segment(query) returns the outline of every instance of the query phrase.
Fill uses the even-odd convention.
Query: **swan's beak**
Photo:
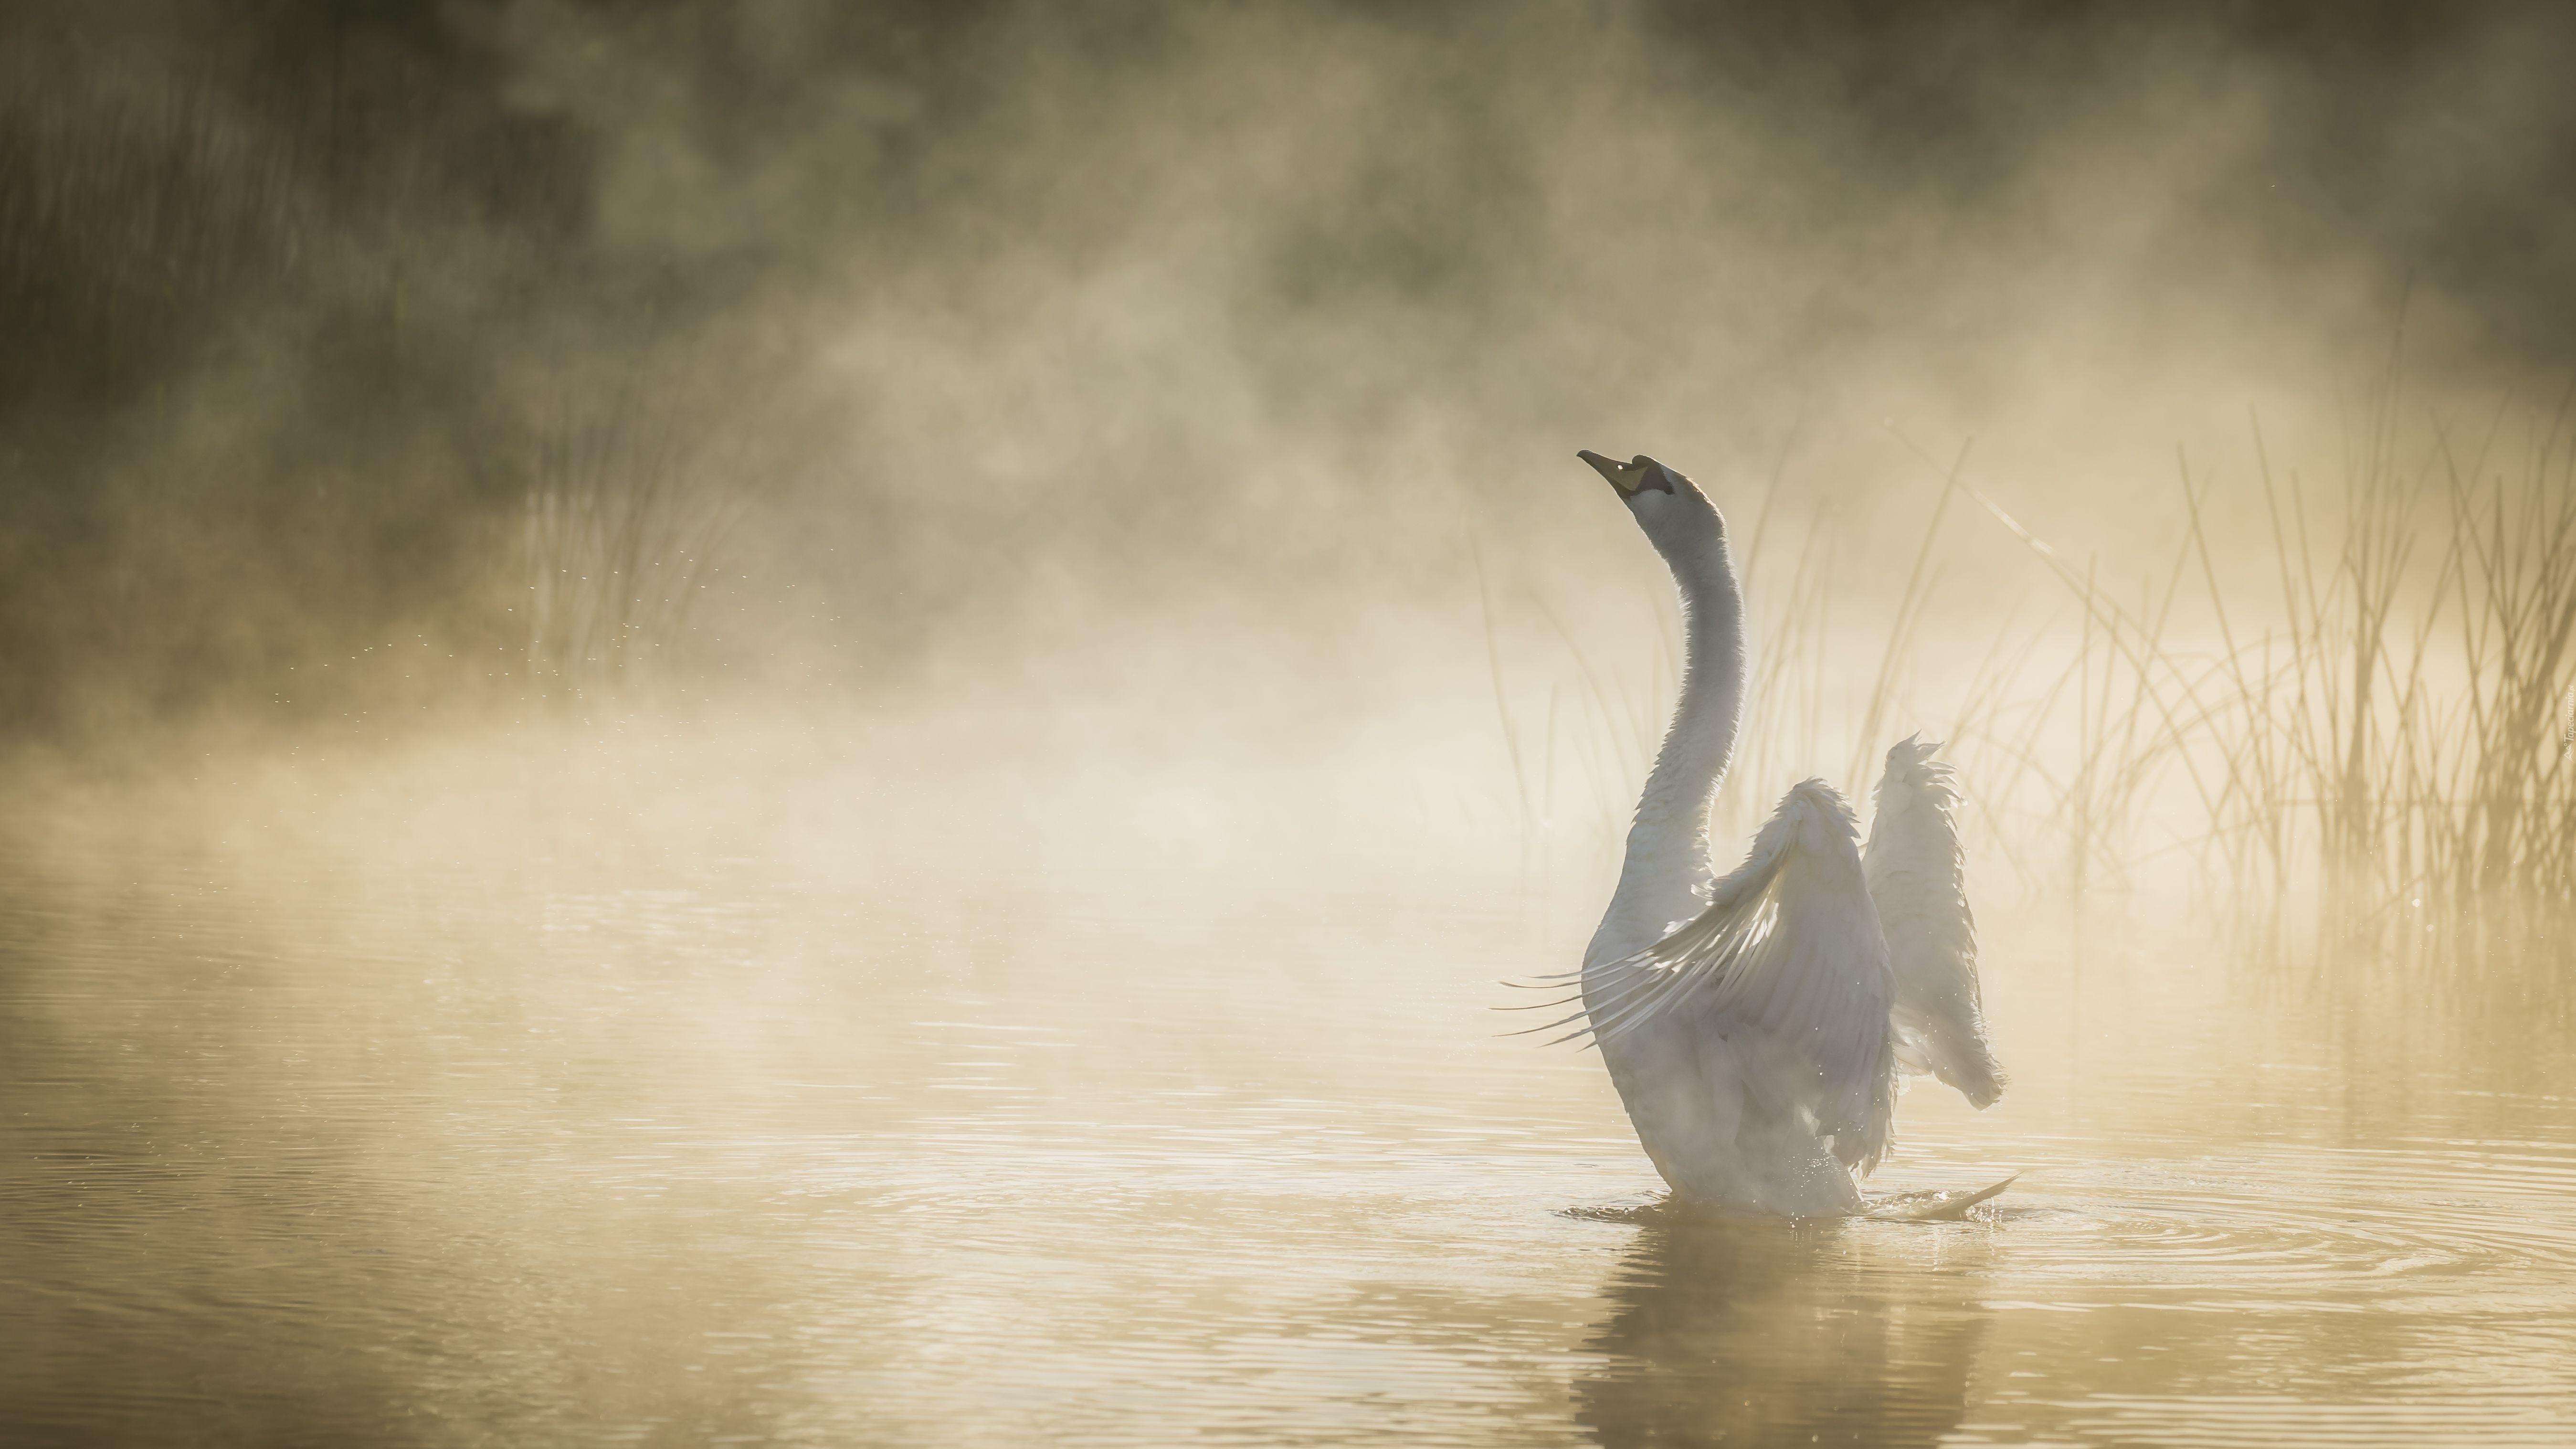
[[[1626,477],[1626,465],[1589,450],[1578,450],[1578,457],[1599,472],[1610,483],[1623,499],[1636,490]]]
[[[1641,455],[1624,464],[1587,450],[1578,450],[1578,457],[1592,466],[1608,480],[1623,500],[1634,499],[1640,492],[1652,490],[1673,494],[1674,485],[1665,468],[1654,460]]]

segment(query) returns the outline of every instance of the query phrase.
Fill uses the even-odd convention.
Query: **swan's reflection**
[[[1977,1301],[1986,1253],[1985,1229],[1973,1226],[1709,1221],[1652,1216],[1607,1290],[1616,1308],[1588,1346],[1601,1360],[1576,1386],[1576,1419],[1604,1445],[1931,1444],[1963,1417],[1969,1374],[1986,1322]]]

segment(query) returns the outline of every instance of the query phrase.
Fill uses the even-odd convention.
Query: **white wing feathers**
[[[1831,1142],[1837,1159],[1867,1171],[1891,1148],[1895,1069],[1934,1074],[1982,1109],[1999,1098],[2007,1082],[1989,1044],[1977,973],[1974,922],[1964,894],[1952,768],[1916,737],[1890,748],[1865,854],[1848,801],[1819,779],[1793,787],[1758,834],[1743,865],[1713,883],[1706,909],[1647,949],[1552,981],[1581,984],[1581,1010],[1553,1024],[1601,1043],[1664,1024],[1726,1040],[1753,1106],[1776,1121],[1794,1116]]]
[[[1819,1136],[1831,1136],[1837,1159],[1868,1171],[1892,1147],[1893,1043],[1891,1024],[1893,989],[1881,932],[1862,871],[1852,810],[1842,796],[1819,779],[1793,787],[1759,833],[1744,865],[1714,883],[1708,908],[1652,947],[1584,973],[1585,1011],[1595,1040],[1609,1040],[1662,1020],[1679,1020],[1728,1039],[1745,1063],[1745,1085],[1768,1113],[1797,1112]]]
[[[1917,735],[1892,747],[1879,785],[1865,861],[1866,881],[1883,929],[1895,989],[1894,1020],[1899,1060],[1909,1072],[1931,1073],[1982,1109],[1999,1098],[2007,1081],[1992,1053],[1982,1012],[1973,918],[1965,897],[1955,811],[1958,798],[1950,765],[1931,758],[1938,745],[1921,744]]]

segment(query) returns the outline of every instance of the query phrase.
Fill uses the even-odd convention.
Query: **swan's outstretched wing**
[[[1955,811],[1958,798],[1950,765],[1932,759],[1938,744],[1921,744],[1917,735],[1889,750],[1864,859],[1867,882],[1884,932],[1895,989],[1894,1021],[1899,1059],[1908,1071],[1932,1073],[1981,1109],[1999,1099],[2007,1080],[1993,1056],[1982,1011],[1973,918],[1964,893]]]
[[[1892,992],[1881,933],[1862,875],[1852,811],[1841,795],[1818,779],[1792,788],[1760,832],[1744,865],[1714,884],[1708,909],[1651,948],[1584,973],[1584,997],[1591,1034],[1604,1041],[1666,1019],[1723,1036],[1747,1067],[1747,1084],[1773,1112],[1798,1111],[1833,1142],[1839,1160],[1869,1170],[1892,1145],[1893,1048],[1890,1024]]]

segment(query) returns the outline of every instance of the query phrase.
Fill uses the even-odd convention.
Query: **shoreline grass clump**
[[[2056,722],[2061,768],[2036,765],[2035,725],[2008,739],[1962,710],[1962,729],[2011,804],[2062,831],[2068,887],[2081,896],[2097,863],[2133,864],[2151,853],[2135,828],[2144,811],[2187,823],[2173,843],[2189,849],[2233,922],[2271,955],[2313,959],[2355,948],[2528,982],[2518,963],[2576,917],[2576,449],[2565,405],[2535,426],[2518,459],[2501,457],[2502,413],[2470,448],[2439,418],[2410,443],[2401,433],[2394,371],[2371,402],[2337,490],[2322,497],[2270,464],[2258,423],[2251,444],[2267,530],[2269,569],[2248,570],[2213,550],[2207,507],[2216,479],[2181,463],[2184,539],[2167,575],[2132,604],[2117,602],[1989,499],[1979,501],[2041,559],[2079,604],[2080,632],[2064,675],[2045,684],[2027,715]],[[2198,611],[2215,651],[2185,641],[2177,610]]]
[[[639,384],[630,381],[593,406],[566,400],[537,429],[520,552],[525,622],[524,663],[528,685],[538,697],[587,698],[618,686],[671,656],[687,637],[698,597],[708,586],[714,561],[752,496],[748,464],[716,444],[686,441],[664,412],[645,403]]]

